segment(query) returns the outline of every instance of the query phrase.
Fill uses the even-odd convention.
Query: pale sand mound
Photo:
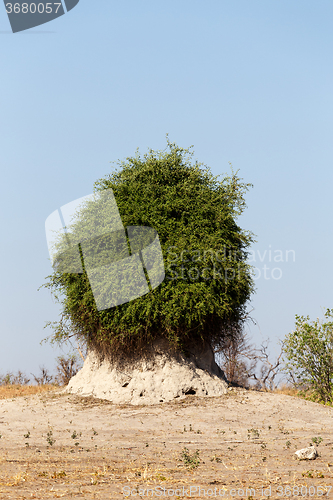
[[[198,354],[190,354],[188,358],[181,354],[172,355],[166,351],[164,343],[159,342],[151,349],[151,353],[149,358],[129,362],[111,363],[107,360],[101,361],[92,351],[88,354],[83,367],[70,381],[65,391],[83,396],[91,396],[112,401],[117,404],[129,403],[135,405],[146,404],[146,405],[169,401],[178,398],[183,398],[190,393],[199,396],[220,396],[227,393],[228,385],[223,372],[216,364],[212,350],[207,347]]]

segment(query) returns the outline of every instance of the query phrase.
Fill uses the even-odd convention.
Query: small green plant
[[[198,434],[202,434],[203,433],[199,430],[195,431],[192,426],[192,424],[190,424],[189,427],[189,432],[194,432]],[[187,432],[187,429],[185,425],[184,426],[184,431],[182,432]]]
[[[289,449],[291,445],[291,443],[288,439],[288,441],[286,441],[286,448]]]
[[[60,478],[66,477],[68,475],[63,471],[57,472],[55,471],[51,476],[51,478],[55,479]]]
[[[303,475],[301,476],[306,477],[313,478],[313,476],[312,471],[307,471],[301,474]]]
[[[93,435],[98,435],[98,432],[93,428],[92,427]]]
[[[320,445],[320,443],[324,440],[320,437],[313,437],[312,439],[312,443],[311,441],[310,446],[313,446],[314,444],[318,446]]]
[[[199,450],[197,450],[192,454],[191,455],[189,451],[185,446],[182,452],[182,459],[184,462],[185,466],[189,467],[191,469],[198,467],[200,463],[199,454]]]
[[[258,429],[257,429],[252,428],[247,430],[248,434],[248,439],[258,439],[259,437],[259,433]]]
[[[54,446],[52,445],[54,444],[56,440],[53,438],[53,434],[52,430],[49,430],[47,433],[47,442],[50,446]]]
[[[79,434],[75,431],[77,430],[74,430],[71,436],[71,437],[73,440],[78,438],[81,437],[82,433],[81,431]]]
[[[29,430],[27,434],[24,434],[24,438],[27,439],[31,438],[30,437],[30,432]],[[27,448],[29,448],[29,442],[25,442],[26,449]]]
[[[304,477],[313,478],[323,478],[325,477],[322,473],[321,471],[311,470],[309,470],[302,473],[303,478]]]

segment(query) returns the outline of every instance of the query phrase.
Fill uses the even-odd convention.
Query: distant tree
[[[161,285],[143,296],[124,304],[102,311],[97,310],[87,274],[71,274],[54,271],[44,286],[50,289],[63,307],[60,321],[52,324],[54,331],[51,342],[62,342],[73,336],[85,341],[90,349],[104,356],[131,355],[142,351],[156,339],[167,339],[171,348],[185,351],[190,346],[207,343],[211,346],[221,346],[236,333],[242,330],[247,303],[254,289],[251,268],[247,263],[248,249],[253,240],[253,234],[240,228],[236,220],[246,207],[244,196],[250,185],[245,183],[234,173],[221,179],[212,175],[209,168],[192,160],[193,153],[188,149],[183,149],[168,141],[168,150],[160,152],[151,150],[142,157],[139,153],[118,164],[118,169],[95,183],[95,193],[112,188],[124,226],[149,226],[157,231],[162,249],[166,272],[165,278]],[[83,212],[77,222],[77,228],[87,213]]]
[[[279,384],[276,381],[276,377],[281,371],[283,351],[283,342],[280,342],[281,347],[279,353],[273,362],[270,358],[268,350],[269,338],[261,344],[260,348],[254,348],[246,354],[247,359],[251,362],[248,372],[249,379],[255,380],[254,388],[265,391],[269,390],[271,391],[277,389]],[[259,362],[259,373],[256,372],[257,365]]]
[[[248,339],[243,330],[241,330],[226,339],[222,347],[217,348],[215,351],[217,362],[223,371],[229,383],[244,387],[250,387],[249,373],[253,372],[257,364],[257,360],[252,360],[250,364],[248,360],[248,354],[252,355],[254,351],[254,347],[248,343]]]
[[[78,361],[76,355],[70,355],[66,356],[60,356],[57,358],[58,362],[57,368],[57,374],[55,379],[59,385],[67,385],[72,377],[75,376],[79,369]]]
[[[16,375],[14,373],[10,372],[9,372],[5,375],[0,375],[0,385],[28,385],[30,381],[30,380],[23,372],[19,371],[18,371]]]
[[[219,359],[219,364],[226,376],[229,382],[244,387],[252,387],[258,390],[273,390],[277,388],[275,380],[281,370],[283,350],[283,344],[280,352],[274,361],[271,361],[268,349],[269,340],[265,340],[259,348],[249,343],[248,337],[244,333],[244,331],[240,331],[230,339],[228,339],[223,347],[215,351]]]
[[[300,388],[307,393],[312,393],[313,396],[323,402],[333,403],[333,310],[327,309],[324,321],[310,321],[309,316],[300,316],[296,315],[295,330],[287,335],[284,342],[285,371],[289,375],[289,379],[296,388]]]
[[[54,377],[50,374],[48,369],[43,366],[40,366],[40,375],[38,376],[32,374],[37,385],[45,385],[52,384],[54,381]]]

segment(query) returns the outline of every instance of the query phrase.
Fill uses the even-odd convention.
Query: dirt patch
[[[288,395],[240,390],[232,390],[227,395],[212,398],[191,396],[179,401],[148,406],[115,405],[111,402],[52,392],[0,401],[0,499],[44,499],[66,498],[91,499],[150,498],[256,498],[319,497],[324,496],[333,497],[333,409]],[[321,438],[318,458],[313,461],[297,461],[293,452],[310,444],[313,438]]]

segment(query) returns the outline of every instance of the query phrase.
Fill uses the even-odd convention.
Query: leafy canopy
[[[55,271],[44,286],[50,289],[63,307],[61,320],[53,325],[54,333],[51,340],[61,342],[74,335],[88,343],[89,347],[109,356],[125,353],[129,354],[144,348],[154,339],[165,338],[176,348],[184,349],[191,344],[205,341],[214,346],[222,345],[225,339],[241,328],[244,320],[246,305],[254,289],[251,268],[247,263],[247,248],[253,240],[252,233],[242,230],[235,221],[246,207],[244,196],[250,185],[243,183],[236,173],[221,179],[213,175],[208,167],[193,160],[191,149],[184,149],[169,141],[166,151],[150,151],[142,156],[138,152],[120,163],[115,171],[95,183],[95,192],[112,188],[124,226],[150,226],[158,232],[164,259],[166,276],[161,285],[147,294],[132,301],[104,311],[97,310],[86,273],[80,274],[66,274]]]

